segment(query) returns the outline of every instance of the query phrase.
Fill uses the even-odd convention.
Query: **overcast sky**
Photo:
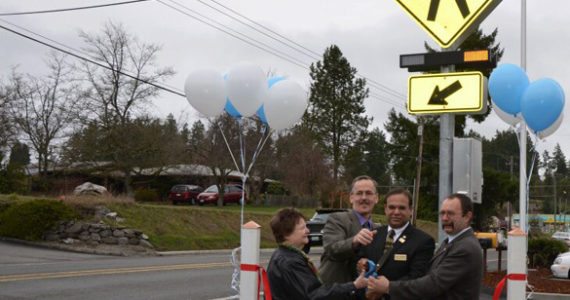
[[[189,72],[202,68],[214,68],[226,73],[234,64],[243,61],[250,61],[275,74],[295,80],[308,90],[309,84],[308,65],[322,55],[325,48],[332,44],[338,45],[351,64],[362,75],[374,81],[374,86],[370,85],[371,97],[366,100],[367,114],[375,118],[373,126],[383,128],[389,110],[393,107],[404,113],[407,77],[413,74],[399,68],[399,54],[424,53],[423,42],[427,41],[433,48],[438,46],[393,0],[307,0],[269,1],[254,0],[240,1],[218,0],[162,0],[68,12],[0,17],[0,25],[24,32],[6,21],[71,47],[80,48],[82,44],[78,34],[79,30],[97,33],[106,21],[121,22],[130,33],[145,41],[162,45],[157,62],[163,66],[172,66],[178,73],[164,84],[183,90],[184,80]],[[547,76],[559,82],[568,96],[570,92],[569,50],[570,30],[568,15],[570,0],[527,0],[527,72],[531,81]],[[40,75],[48,48],[4,30],[0,30],[0,76],[5,77],[13,66],[19,66],[19,71]],[[516,0],[504,0],[482,23],[483,32],[489,33],[498,26],[499,31],[498,40],[506,50],[501,63],[512,63],[520,65],[520,53],[521,3]],[[46,10],[111,3],[114,1],[94,0],[1,0],[0,13]],[[154,101],[158,117],[172,113],[179,121],[191,123],[199,117],[183,97],[164,92]],[[258,30],[265,29],[229,12],[229,8],[304,47],[301,51],[296,51],[228,17],[210,7],[215,8],[242,20]],[[570,134],[566,118],[557,132],[539,143],[539,151],[550,150],[559,142],[566,155],[570,155]],[[295,64],[246,43],[189,16],[200,18],[198,14],[208,17],[207,23],[214,25],[244,39],[253,38],[299,61]],[[509,127],[493,114],[482,125],[470,124],[471,128],[491,138],[497,130],[504,130]],[[565,115],[570,116],[570,108],[565,105]],[[279,38],[274,33],[263,31],[275,38]],[[168,5],[178,8],[187,14],[183,14]],[[443,0],[440,5],[454,2]],[[289,40],[286,44],[294,46]]]

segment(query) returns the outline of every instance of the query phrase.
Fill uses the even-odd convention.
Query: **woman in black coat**
[[[279,246],[270,259],[267,271],[273,300],[285,300],[350,299],[357,289],[361,289],[367,287],[367,279],[363,276],[364,272],[353,282],[341,284],[336,283],[323,285],[317,270],[306,255],[301,249],[308,243],[308,236],[309,232],[302,214],[296,208],[285,208],[278,211],[273,217],[270,224],[275,239]]]

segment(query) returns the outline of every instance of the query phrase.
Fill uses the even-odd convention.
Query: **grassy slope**
[[[160,250],[216,249],[225,248],[233,248],[239,246],[240,206],[233,206],[220,208],[214,207],[179,206],[142,204],[133,205],[115,205],[111,207],[121,216],[127,219],[124,225],[141,230],[149,236],[152,243]],[[274,247],[275,243],[269,227],[269,222],[273,213],[277,211],[280,207],[264,207],[246,206],[244,214],[244,223],[252,220],[261,225],[261,247]],[[432,222],[419,221],[419,228],[433,236],[437,235],[437,224]],[[300,209],[306,217],[310,218],[314,214],[314,209]],[[373,215],[374,221],[385,224],[385,216]]]
[[[125,218],[125,222],[114,224],[140,230],[149,236],[150,241],[159,251],[172,250],[186,250],[225,249],[238,247],[240,242],[239,230],[240,226],[240,215],[241,207],[233,205],[220,208],[209,206],[204,207],[194,206],[174,206],[165,204],[135,203],[122,199],[82,198],[66,199],[67,203],[73,206],[94,207],[102,204],[117,212],[120,217]],[[244,223],[252,220],[261,225],[261,247],[274,247],[275,243],[269,225],[270,217],[281,207],[251,206],[245,206]],[[420,221],[418,227],[433,236],[437,236],[437,223]],[[17,201],[28,201],[35,198],[13,195],[0,195],[0,201],[10,202]],[[300,208],[301,212],[309,219],[314,213],[314,209],[308,208]],[[373,215],[374,222],[386,223],[385,217],[381,215]]]

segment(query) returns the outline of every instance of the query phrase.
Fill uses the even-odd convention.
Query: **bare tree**
[[[223,115],[211,120],[203,140],[199,141],[192,140],[194,159],[198,163],[208,166],[213,175],[214,182],[218,187],[219,195],[217,204],[220,208],[223,204],[223,197],[225,185],[228,183],[228,177],[231,172],[235,170],[235,165],[229,152],[224,137],[235,155],[236,162],[239,164],[239,139],[238,130],[240,130],[238,124],[234,118],[227,114]]]
[[[136,117],[144,114],[151,99],[159,95],[159,90],[156,86],[152,85],[173,75],[174,71],[171,67],[162,68],[156,67],[156,57],[161,48],[157,45],[144,43],[128,33],[122,25],[108,22],[99,34],[81,32],[80,35],[86,45],[84,49],[94,59],[104,64],[106,68],[83,63],[81,70],[91,90],[90,99],[94,108],[92,112],[105,131],[108,137],[105,147],[109,151],[108,156],[113,164],[124,173],[124,184],[128,195],[132,195],[131,179],[133,169],[138,166],[126,162],[132,162],[131,157],[132,153],[125,142],[125,135],[132,134],[125,130],[130,122]]]
[[[2,153],[8,145],[9,140],[13,137],[15,133],[14,131],[15,127],[12,125],[9,110],[9,106],[12,98],[9,96],[10,90],[9,84],[2,81],[0,81],[0,158],[2,157]]]
[[[72,69],[65,61],[65,57],[53,54],[46,62],[49,70],[47,76],[40,78],[29,75],[21,75],[15,72],[12,75],[11,80],[12,96],[14,100],[10,107],[13,120],[19,131],[23,133],[37,156],[39,176],[44,180],[48,170],[50,159],[58,139],[66,137],[73,125],[77,125],[81,114],[84,94],[72,78]]]
[[[278,164],[278,168],[284,184],[294,195],[303,196],[308,196],[323,200],[334,188],[335,182],[330,171],[332,167],[326,163],[326,158],[312,137],[312,134],[305,131],[301,127],[297,127],[289,133],[279,138],[276,142],[276,153]]]

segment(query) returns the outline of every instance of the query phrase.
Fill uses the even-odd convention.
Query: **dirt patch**
[[[555,278],[549,269],[543,268],[538,269],[532,269],[528,271],[528,283],[533,286],[534,292],[543,293],[549,293],[570,294],[570,280],[566,279]],[[494,288],[506,275],[506,270],[501,271],[487,272],[484,277],[482,285],[488,287]],[[505,286],[503,290],[506,290],[506,284]],[[527,291],[531,291],[528,288],[527,286]]]

